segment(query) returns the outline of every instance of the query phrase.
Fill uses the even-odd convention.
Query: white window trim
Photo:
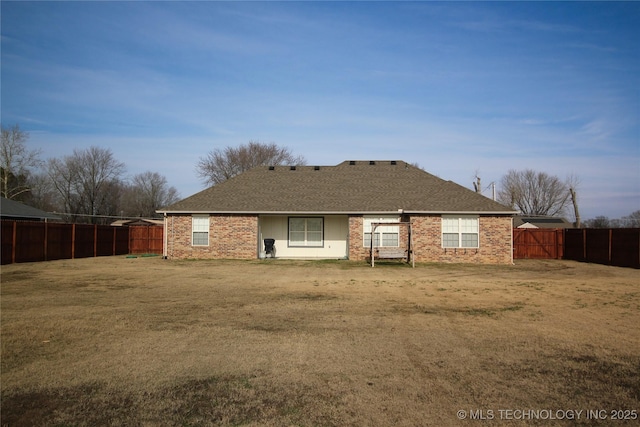
[[[441,247],[445,249],[476,249],[480,247],[480,227],[479,216],[475,215],[462,215],[458,216],[452,215],[443,215],[441,218]],[[445,233],[444,227],[445,225],[445,219],[448,220],[458,219],[457,233],[458,237],[458,246],[445,246],[445,240],[444,238],[445,234],[454,234],[453,232]],[[476,222],[475,232],[465,232],[462,228],[462,219],[474,219]],[[474,234],[478,237],[476,238],[477,244],[474,246],[463,246],[463,234]]]
[[[210,215],[192,215],[192,221],[191,242],[192,246],[198,246],[202,247],[209,246],[210,238]],[[194,241],[194,233],[206,233],[207,237],[207,244],[196,244]],[[197,220],[202,220],[206,219],[206,231],[204,228],[196,230],[195,228]],[[204,220],[202,224],[204,226]]]
[[[372,223],[396,223],[400,222],[400,218],[396,216],[375,217],[365,216],[363,219],[363,247],[368,248],[371,246],[371,239],[367,239],[367,234],[371,234]],[[376,240],[374,236],[374,246],[379,248],[384,243],[383,235],[388,233],[391,234],[396,234],[397,238],[396,240],[397,244],[392,246],[383,246],[386,247],[399,247],[400,241],[400,230],[398,225],[388,225],[390,226],[378,225],[374,234],[378,235],[378,245],[375,245]]]
[[[324,247],[324,217],[288,217],[287,224],[287,239],[288,247],[299,248],[319,248]],[[301,219],[305,221],[304,241],[291,241],[291,219]],[[320,241],[312,241],[308,240],[308,232],[309,232],[307,224],[309,219],[319,219],[321,228],[320,233],[321,233],[321,237]]]

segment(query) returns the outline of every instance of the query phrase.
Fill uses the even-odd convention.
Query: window
[[[479,218],[476,216],[463,216],[459,217],[447,216],[442,216],[442,247],[447,248],[479,248]]]
[[[289,220],[289,246],[300,247],[323,247],[323,218],[307,218],[291,217]]]
[[[192,246],[209,246],[209,216],[197,216],[193,215],[192,218]]]
[[[375,230],[374,237],[374,246],[377,247],[383,246],[384,247],[399,247],[399,226],[395,225],[378,225]],[[371,247],[371,238],[373,226],[372,223],[400,222],[398,217],[365,217],[363,224],[364,228],[363,233],[363,247]]]

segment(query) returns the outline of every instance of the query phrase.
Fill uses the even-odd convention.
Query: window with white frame
[[[209,246],[209,215],[193,215],[192,218],[192,246]]]
[[[371,243],[372,233],[373,233],[374,242],[373,243],[374,247],[399,247],[399,225],[377,225],[374,232],[372,231],[375,223],[395,223],[399,222],[399,217],[363,217],[363,247],[370,247]]]
[[[288,226],[289,232],[289,239],[288,244],[292,247],[323,247],[323,217],[290,217]]]
[[[442,216],[442,247],[447,248],[479,248],[479,218],[476,216]]]

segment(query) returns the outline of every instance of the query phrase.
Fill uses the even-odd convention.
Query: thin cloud
[[[4,2],[3,7],[2,46],[3,87],[2,98],[3,121],[18,122],[33,134],[31,141],[63,155],[75,148],[98,144],[113,148],[118,158],[147,159],[144,169],[159,170],[186,196],[202,188],[192,170],[198,157],[215,147],[243,144],[252,139],[277,142],[317,164],[336,164],[346,159],[389,158],[416,162],[438,176],[470,186],[470,175],[480,168],[484,183],[496,180],[510,168],[528,167],[564,176],[569,167],[585,182],[585,201],[596,180],[614,193],[625,187],[640,158],[637,145],[639,107],[637,100],[639,56],[629,41],[638,31],[629,25],[635,6],[561,4],[392,2],[370,3],[70,2]],[[599,19],[602,11],[608,12],[610,20]],[[593,204],[593,215],[601,214]]]

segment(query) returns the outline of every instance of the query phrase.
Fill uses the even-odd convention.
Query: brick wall
[[[167,223],[167,256],[171,259],[210,259],[217,258],[240,259],[250,259],[257,258],[258,217],[249,215],[211,215],[209,227],[209,246],[192,246],[191,242],[192,222],[192,216],[169,216]]]
[[[481,216],[479,224],[479,248],[468,249],[452,248],[441,248],[441,216],[415,216],[411,218],[413,224],[412,228],[413,232],[414,252],[416,262],[438,262],[492,264],[512,264],[512,240],[511,217],[497,217]]]
[[[368,248],[363,248],[363,225],[364,221],[362,216],[349,216],[349,246],[348,257],[350,260],[361,261],[367,259],[369,255]]]
[[[441,218],[438,214],[431,216],[416,216],[402,219],[412,221],[413,239],[415,262],[475,263],[484,264],[512,264],[512,240],[511,217],[480,216],[480,247],[476,249],[446,249],[441,247]],[[167,223],[167,257],[174,259],[196,258],[205,259],[217,258],[240,259],[257,259],[258,231],[258,217],[249,215],[211,215],[210,220],[209,246],[191,246],[191,216],[169,216]],[[368,260],[370,249],[363,246],[363,216],[349,216],[349,251],[348,256],[350,260],[359,261]],[[406,245],[406,236],[401,232],[401,246]]]
[[[412,221],[412,227],[415,262],[473,263],[486,264],[512,264],[512,240],[511,217],[496,217],[480,216],[479,233],[480,247],[476,249],[446,249],[441,247],[441,216],[436,214],[431,216],[414,216],[410,218],[403,217],[403,221]],[[369,248],[363,248],[363,217],[359,216],[349,217],[349,259],[361,261],[369,259]],[[405,246],[407,238],[405,233],[401,230],[401,246]]]
[[[368,260],[370,255],[370,247],[363,247],[364,238],[363,227],[364,221],[363,216],[351,216],[349,219],[349,252],[348,256],[350,260],[358,260],[356,261]],[[399,237],[400,245],[405,246],[408,238],[408,228],[405,226],[399,226]],[[409,218],[403,217],[400,221],[407,222]]]

